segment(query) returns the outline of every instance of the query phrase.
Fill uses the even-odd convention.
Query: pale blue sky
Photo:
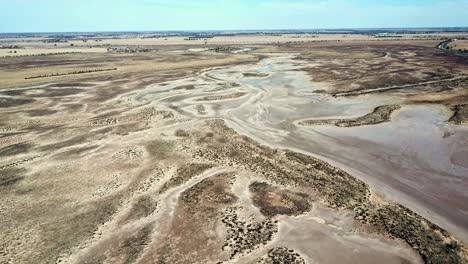
[[[248,29],[304,29],[327,28],[364,28],[387,27],[435,27],[468,26],[468,0],[383,0],[379,1],[363,0],[292,0],[288,1],[272,0],[183,0],[176,1],[162,0],[0,0],[0,32],[38,32],[103,31],[174,30],[225,30]]]

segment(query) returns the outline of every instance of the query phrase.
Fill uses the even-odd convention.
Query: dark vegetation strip
[[[453,112],[454,112],[452,116],[448,121],[457,125],[467,125],[468,123],[468,104],[463,104],[465,105],[457,105],[452,108]]]
[[[11,53],[14,55],[5,56],[1,56],[0,58],[10,58],[27,57],[34,57],[45,56],[62,55],[74,54],[83,53],[81,52],[57,52],[55,53],[48,53],[30,54],[23,54]]]
[[[99,69],[89,70],[75,71],[67,73],[59,73],[43,75],[28,77],[24,78],[27,79],[33,79],[44,78],[53,77],[70,75],[74,75],[81,74],[99,72],[112,71],[119,70],[116,68],[109,68],[105,69]]]
[[[468,57],[468,49],[460,49],[454,48],[449,46],[449,44],[456,41],[455,39],[450,39],[442,42],[437,45],[437,48],[443,51],[451,53],[455,55],[466,57]],[[465,38],[461,38],[459,39],[463,39]]]
[[[375,108],[372,112],[363,116],[351,119],[336,119],[314,120],[308,120],[300,122],[299,125],[305,126],[326,125],[334,125],[340,127],[351,127],[367,125],[373,125],[382,123],[390,121],[391,115],[394,111],[401,109],[401,106],[397,105],[385,105],[383,106],[379,106]]]

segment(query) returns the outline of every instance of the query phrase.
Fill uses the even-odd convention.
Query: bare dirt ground
[[[454,79],[468,74],[468,63],[461,58],[437,50],[432,42],[378,42],[332,44],[311,42],[262,45],[238,54],[226,49],[220,52],[178,46],[147,54],[104,54],[94,53],[2,58],[0,64],[0,263],[467,263],[468,226],[466,222],[468,179],[468,128],[466,124],[467,83],[465,79]],[[26,80],[28,76],[65,72],[75,69],[116,67],[116,71],[90,73]],[[341,120],[319,125],[300,125],[306,120]],[[337,94],[362,90],[370,91],[363,94]],[[374,91],[368,90],[390,86],[401,87]]]
[[[458,40],[451,43],[450,47],[453,49],[457,50],[461,49],[464,50],[468,50],[468,40],[464,39],[466,40]]]

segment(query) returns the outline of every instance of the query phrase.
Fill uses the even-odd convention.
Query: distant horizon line
[[[292,31],[352,31],[375,30],[426,30],[435,32],[442,29],[457,30],[453,32],[463,32],[468,31],[468,26],[439,26],[437,27],[364,27],[360,28],[358,27],[354,28],[352,27],[348,28],[344,27],[330,28],[313,28],[271,29],[217,29],[201,30],[197,29],[189,30],[167,30],[169,29],[161,30],[112,30],[90,31],[31,31],[9,32],[0,32],[0,35],[13,34],[39,34],[70,33],[149,33],[172,32],[176,33],[193,32],[258,32],[267,31],[271,32]]]

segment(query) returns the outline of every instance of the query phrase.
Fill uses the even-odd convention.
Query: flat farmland
[[[467,263],[468,224],[466,220],[468,193],[468,126],[468,59],[437,49],[441,38],[458,35],[451,32],[379,38],[363,34],[292,34],[216,37],[211,39],[189,40],[185,37],[149,38],[74,38],[65,43],[44,43],[48,38],[4,38],[1,43],[18,47],[0,51],[7,54],[12,50],[32,52],[0,58],[0,222],[0,263],[418,263]]]

